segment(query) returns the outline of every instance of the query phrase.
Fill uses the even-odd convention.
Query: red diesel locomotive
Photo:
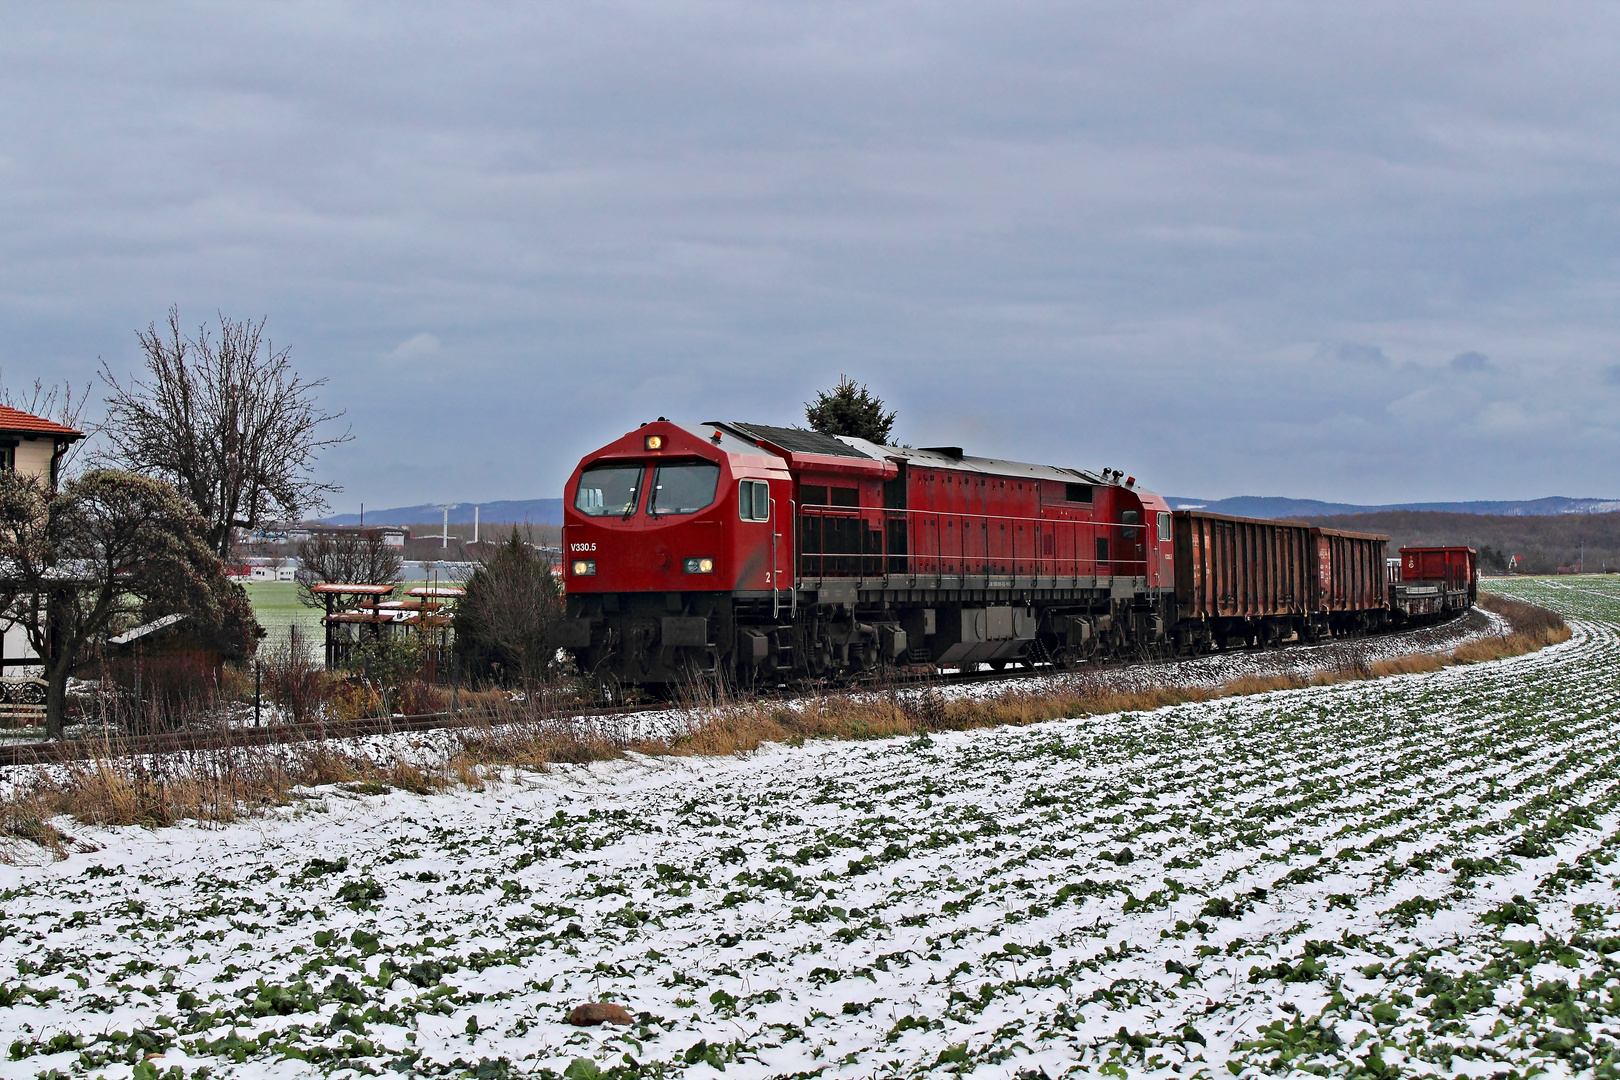
[[[850,675],[891,666],[945,667],[1078,662],[1100,655],[1201,650],[1371,629],[1391,619],[1382,537],[1172,510],[1117,470],[1094,472],[965,456],[959,447],[901,448],[803,430],[733,422],[686,425],[659,419],[585,457],[567,483],[563,539],[567,608],[558,636],[584,672],[649,688],[710,674],[753,683]]]

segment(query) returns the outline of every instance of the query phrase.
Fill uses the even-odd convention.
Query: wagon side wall
[[[1182,619],[1249,618],[1302,615],[1308,610],[1313,590],[1313,545],[1310,527],[1301,524],[1240,518],[1180,510],[1173,515],[1176,591],[1179,614]]]
[[[1385,555],[1388,537],[1315,529],[1320,593],[1314,610],[1330,612],[1361,612],[1386,608],[1388,601]]]

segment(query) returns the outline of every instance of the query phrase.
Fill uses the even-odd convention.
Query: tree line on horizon
[[[1588,573],[1620,568],[1620,513],[1519,516],[1478,515],[1436,511],[1383,511],[1350,515],[1313,516],[1299,519],[1319,526],[1356,532],[1388,534],[1390,556],[1403,546],[1471,546],[1478,552],[1481,571],[1488,573],[1506,573],[1513,555],[1522,557],[1516,571],[1529,574],[1551,574],[1579,564],[1583,554]]]

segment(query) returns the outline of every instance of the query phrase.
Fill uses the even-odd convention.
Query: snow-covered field
[[[1610,1074],[1620,1026],[1620,743],[1620,580],[1586,579],[1496,585],[1567,613],[1572,641],[1516,660],[1119,715],[923,738],[771,749],[744,759],[642,759],[513,776],[483,792],[425,796],[320,790],[288,811],[229,828],[71,830],[102,849],[42,867],[0,867],[0,1071],[7,1075],[298,1076],[347,1072],[469,1075],[882,1077],[934,1072],[1022,1078],[1092,1072],[1223,1076],[1271,1071]],[[631,1029],[569,1027],[567,1010],[584,1001],[619,1001],[640,1019]]]

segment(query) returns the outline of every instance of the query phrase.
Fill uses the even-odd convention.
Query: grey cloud
[[[437,336],[427,332],[419,332],[395,346],[389,353],[392,358],[405,361],[419,361],[440,356],[443,352],[443,344]]]
[[[1323,349],[1324,354],[1342,363],[1382,367],[1391,367],[1391,361],[1381,348],[1368,344],[1352,342],[1345,342]]]
[[[124,368],[136,362],[133,332],[168,309],[269,317],[272,331],[354,425],[357,440],[322,458],[348,505],[553,495],[579,455],[655,415],[797,420],[799,404],[846,371],[900,408],[900,437],[1028,458],[1127,467],[1158,488],[1211,497],[1254,491],[1376,501],[1544,494],[1549,474],[1592,493],[1614,483],[1600,463],[1620,428],[1597,401],[1570,401],[1560,424],[1520,436],[1508,416],[1487,440],[1467,416],[1399,406],[1461,340],[1492,356],[1581,357],[1620,351],[1611,309],[1620,227],[1590,213],[1620,198],[1620,74],[1611,62],[1620,9],[1592,6],[1170,4],[1135,8],[1100,3],[728,5],[692,0],[584,5],[287,4],[236,7],[178,2],[151,6],[16,5],[0,43],[0,367],[15,375],[88,375],[98,355]],[[1478,468],[1431,476],[1401,465],[1462,447]],[[424,400],[454,452],[418,435]],[[1582,379],[1585,360],[1551,363],[1547,378]]]
[[[1602,376],[1603,382],[1608,385],[1620,386],[1620,364],[1616,364],[1603,369]]]
[[[1474,373],[1494,370],[1494,366],[1488,357],[1481,353],[1473,351],[1467,351],[1454,356],[1449,365],[1452,371],[1460,373]]]

